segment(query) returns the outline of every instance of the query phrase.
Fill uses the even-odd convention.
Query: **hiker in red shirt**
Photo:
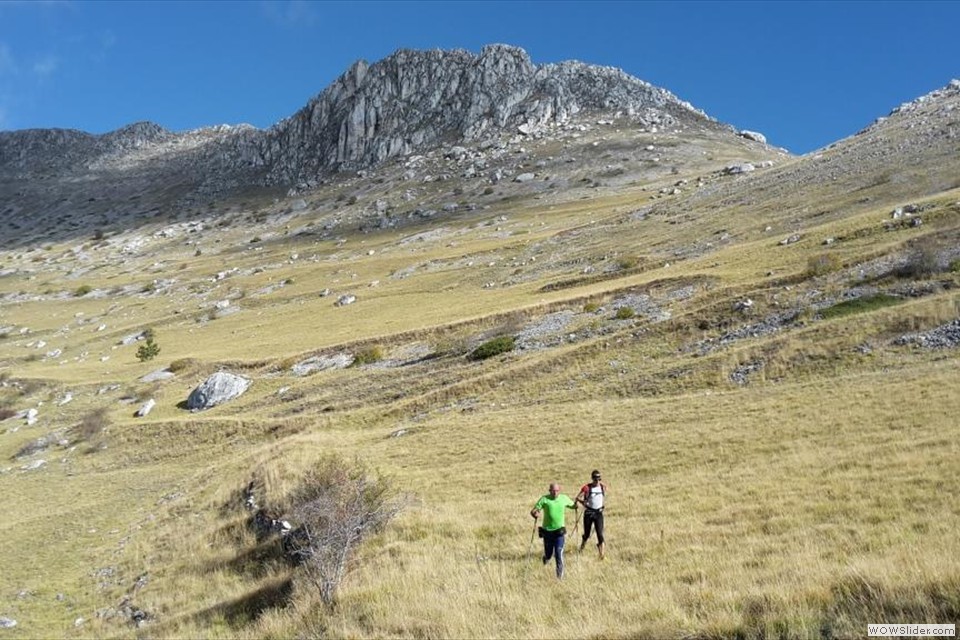
[[[584,529],[580,550],[581,552],[591,535],[591,528],[595,527],[597,536],[600,560],[604,560],[604,521],[603,512],[606,486],[601,482],[601,475],[598,469],[591,472],[591,482],[583,486],[576,498],[576,502],[584,505],[585,509],[583,520]]]

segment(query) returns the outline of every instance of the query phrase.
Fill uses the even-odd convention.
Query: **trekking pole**
[[[526,556],[526,559],[529,560],[530,559],[530,555],[532,551],[534,540],[537,530],[538,518],[534,518],[534,523]]]
[[[576,519],[575,526],[573,534],[574,541],[576,544],[576,537],[579,525],[581,514],[580,510],[578,508]],[[578,547],[578,556],[580,551],[579,546]]]

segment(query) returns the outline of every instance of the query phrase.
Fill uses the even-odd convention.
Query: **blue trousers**
[[[555,558],[556,566],[556,574],[558,578],[562,578],[564,573],[564,562],[563,555],[565,536],[562,530],[555,532],[543,531],[544,552],[543,563],[547,564],[552,557]]]

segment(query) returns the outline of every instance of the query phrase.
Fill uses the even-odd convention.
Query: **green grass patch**
[[[866,296],[842,302],[821,310],[820,314],[822,318],[827,319],[835,318],[860,313],[864,313],[872,311],[897,304],[902,301],[900,298],[883,293],[879,293],[871,296]]]

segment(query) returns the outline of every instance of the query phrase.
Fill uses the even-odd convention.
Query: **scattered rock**
[[[144,417],[148,415],[152,409],[156,404],[155,400],[151,398],[148,400],[136,411],[135,416],[138,417]]]
[[[357,299],[354,295],[350,294],[346,294],[339,297],[337,301],[335,302],[335,306],[340,307],[348,305],[355,303]]]
[[[516,176],[513,181],[519,183],[523,183],[531,181],[535,179],[535,174],[527,172],[529,173],[522,173]]]
[[[926,332],[906,334],[901,336],[894,340],[894,344],[901,346],[909,344],[913,344],[923,348],[936,349],[940,349],[955,348],[960,346],[960,318],[953,321]]]
[[[13,628],[17,626],[17,621],[8,617],[4,616],[0,616],[0,628],[4,629],[8,629]]]
[[[123,346],[128,346],[133,344],[138,341],[146,339],[147,334],[147,330],[144,330],[137,333],[129,335],[125,337],[121,340],[119,344]]]
[[[801,234],[794,234],[780,241],[778,245],[784,246],[788,245],[793,244],[801,240]]]
[[[341,369],[350,366],[354,360],[353,356],[343,353],[332,356],[318,356],[312,357],[294,365],[291,369],[292,373],[297,376],[305,376],[315,372],[332,369]]]
[[[755,166],[751,163],[738,163],[726,166],[723,172],[727,175],[737,175],[755,171]]]
[[[145,383],[156,382],[168,380],[176,377],[175,374],[167,369],[160,369],[147,374],[139,379],[140,382]]]
[[[738,366],[729,376],[731,381],[741,386],[748,384],[750,375],[759,371],[764,367],[763,362],[757,361]]]

